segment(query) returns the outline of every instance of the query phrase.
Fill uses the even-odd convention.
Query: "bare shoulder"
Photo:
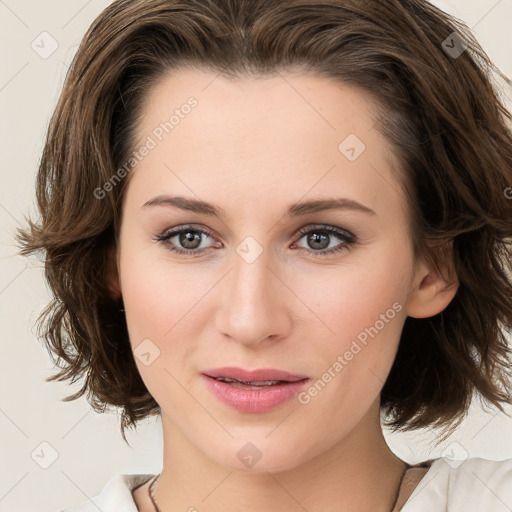
[[[138,512],[154,512],[154,508],[151,501],[149,497],[149,487],[153,481],[151,478],[149,481],[133,490],[132,495],[135,503],[137,507]]]
[[[405,474],[402,483],[398,499],[394,510],[399,511],[408,500],[420,482],[429,470],[431,468],[428,466],[426,467],[413,467],[408,469]]]

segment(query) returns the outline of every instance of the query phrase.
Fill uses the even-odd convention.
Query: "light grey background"
[[[0,201],[0,306],[1,310],[0,411],[0,511],[32,511],[49,512],[75,504],[97,494],[115,473],[158,473],[161,468],[161,425],[159,420],[146,421],[135,434],[127,434],[133,448],[126,447],[119,433],[119,416],[115,413],[98,415],[92,411],[85,398],[69,403],[59,401],[79,387],[61,383],[46,383],[44,379],[51,374],[52,365],[48,355],[36,338],[33,326],[36,316],[50,298],[42,277],[41,264],[37,259],[29,261],[17,255],[12,235],[27,211],[34,212],[34,178],[49,118],[57,99],[70,60],[83,34],[92,21],[110,2],[106,0],[72,1],[0,0],[0,35],[2,47],[2,63],[0,71],[0,101],[2,116],[0,141],[2,145]],[[497,460],[512,457],[512,419],[494,410],[485,413],[476,403],[463,427],[437,448],[432,447],[432,432],[417,432],[404,435],[386,435],[391,446],[405,461],[414,462],[442,455],[457,458],[476,456]],[[493,60],[508,76],[512,77],[512,0],[454,0],[438,3],[467,22]],[[510,87],[502,91],[511,97]]]

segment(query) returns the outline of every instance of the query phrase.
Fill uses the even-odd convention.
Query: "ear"
[[[109,251],[108,255],[108,259],[105,271],[105,277],[107,288],[112,299],[119,300],[122,296],[119,276],[118,269],[118,264],[117,251],[115,247],[112,247]]]
[[[436,250],[440,252],[439,265],[440,273],[436,270],[434,266],[423,262],[419,264],[413,279],[413,285],[406,308],[407,315],[416,318],[426,318],[434,316],[444,310],[454,297],[457,291],[459,284],[453,265],[453,257],[452,242],[448,241],[440,248]]]

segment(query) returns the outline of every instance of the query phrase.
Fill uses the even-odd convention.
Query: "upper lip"
[[[277,380],[293,382],[309,378],[305,375],[293,374],[285,371],[269,368],[250,370],[234,367],[225,367],[221,368],[208,369],[202,372],[204,375],[216,378],[224,377],[249,382],[260,382],[272,380]]]

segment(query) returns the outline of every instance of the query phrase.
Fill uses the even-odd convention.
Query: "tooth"
[[[236,383],[249,385],[256,386],[266,386],[275,385],[280,383],[284,381],[277,380],[259,381],[243,381],[235,379],[229,378],[219,377],[221,378],[216,378],[216,380],[225,382],[230,383]]]

